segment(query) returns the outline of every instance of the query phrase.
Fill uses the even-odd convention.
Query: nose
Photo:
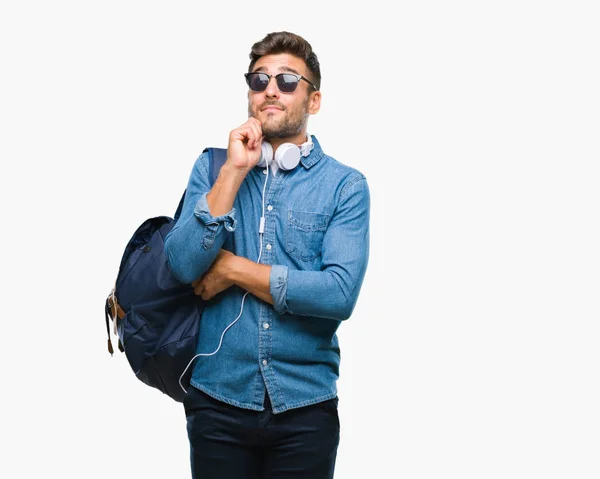
[[[273,75],[269,80],[267,87],[265,91],[265,95],[270,98],[278,98],[280,94],[279,87],[278,89],[277,83],[277,79]]]

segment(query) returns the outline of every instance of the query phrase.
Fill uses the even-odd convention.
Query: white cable
[[[179,379],[179,383],[182,390],[187,394],[187,391],[182,384],[182,379],[192,363],[195,359],[201,356],[211,356],[217,353],[221,346],[226,331],[238,321],[242,314],[245,299],[249,292],[246,292],[242,299],[240,312],[234,321],[225,328],[221,335],[218,347],[213,353],[197,353],[189,362]],[[266,176],[262,194],[262,211],[259,229],[259,255],[257,261],[259,264],[262,254],[262,249],[264,221],[264,215],[265,207],[264,202],[265,196],[265,192],[269,174],[269,161],[267,158]]]
[[[234,324],[238,321],[243,311],[243,307],[245,298],[250,292],[246,292],[242,298],[241,309],[239,314],[236,319],[225,328],[221,336],[219,344],[217,348],[214,352],[210,353],[200,353],[195,355],[189,362],[187,366],[182,374],[179,379],[180,386],[185,393],[188,393],[184,387],[181,382],[183,377],[187,371],[189,367],[196,358],[202,356],[210,356],[215,354],[220,349],[225,332]]]

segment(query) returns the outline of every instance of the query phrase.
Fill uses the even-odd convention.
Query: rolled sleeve
[[[232,232],[236,229],[237,221],[235,217],[236,212],[234,207],[227,213],[223,215],[215,217],[211,215],[207,201],[207,192],[201,195],[194,208],[194,214],[199,221],[206,226],[202,241],[202,245],[204,249],[211,249],[215,241],[215,238],[220,232],[223,226],[227,231]]]
[[[272,265],[270,275],[270,292],[274,302],[273,307],[279,314],[283,314],[288,311],[286,301],[288,278],[288,267],[280,265]]]

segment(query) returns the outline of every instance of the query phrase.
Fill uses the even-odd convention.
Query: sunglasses
[[[318,90],[315,85],[306,78],[301,75],[290,73],[280,73],[276,75],[271,75],[260,72],[251,72],[249,73],[245,73],[246,82],[251,90],[257,92],[261,92],[265,91],[272,77],[276,78],[278,88],[281,92],[286,93],[294,92],[297,87],[300,80],[304,80],[312,86],[316,90]]]

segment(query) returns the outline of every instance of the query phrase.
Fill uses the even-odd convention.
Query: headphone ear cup
[[[295,168],[300,161],[301,156],[299,147],[292,143],[284,143],[278,147],[275,156],[275,160],[280,169],[285,170],[291,170]]]
[[[256,166],[262,167],[266,167],[268,162],[270,163],[273,159],[273,150],[271,145],[268,141],[263,141],[261,145],[261,158]]]

